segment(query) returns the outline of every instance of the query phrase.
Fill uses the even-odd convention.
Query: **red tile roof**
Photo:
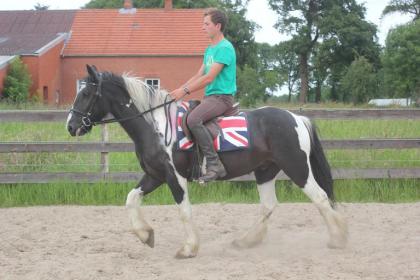
[[[73,22],[71,37],[64,50],[64,56],[117,55],[202,55],[209,42],[208,38],[202,30],[203,10],[193,9],[137,9],[136,13],[121,13],[117,10],[103,9],[91,10],[81,10],[77,12]]]

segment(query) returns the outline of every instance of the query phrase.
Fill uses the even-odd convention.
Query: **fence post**
[[[104,173],[109,173],[109,153],[107,152],[101,152],[101,172]],[[101,131],[102,143],[107,143],[109,140],[109,135],[108,128],[107,124],[102,124],[101,127]]]

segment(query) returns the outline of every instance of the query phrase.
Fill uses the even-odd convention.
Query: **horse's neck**
[[[146,146],[159,143],[164,143],[166,120],[164,108],[160,108],[153,111],[153,115],[154,123],[150,123],[143,117],[138,117],[130,121],[120,122],[120,124],[135,144],[135,145]],[[116,105],[111,112],[116,119],[130,117],[140,113],[136,110],[130,110],[125,107]],[[172,142],[176,140],[176,106],[174,103],[170,108],[171,114],[170,112],[172,127],[172,129],[168,126],[167,140],[171,137],[170,133],[172,132]],[[141,149],[144,150],[148,149]]]

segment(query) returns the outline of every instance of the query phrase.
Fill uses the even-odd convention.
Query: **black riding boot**
[[[213,143],[212,137],[207,129],[204,125],[196,125],[190,129],[194,137],[195,141],[198,145],[200,149],[203,153],[206,159],[206,174],[198,179],[200,183],[212,181],[217,179],[226,175],[226,171],[217,154],[214,148]]]

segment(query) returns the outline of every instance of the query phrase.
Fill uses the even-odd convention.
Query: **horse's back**
[[[274,107],[263,107],[253,110],[245,112],[249,125],[251,131],[255,131],[257,133],[272,133],[278,131],[286,132],[292,129],[294,130],[297,125],[296,118],[300,117],[286,110]]]

